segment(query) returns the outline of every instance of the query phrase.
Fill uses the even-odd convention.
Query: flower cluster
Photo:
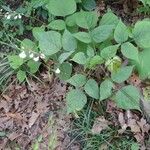
[[[12,19],[16,20],[17,19],[21,19],[23,14],[19,13],[17,13],[14,11],[10,12],[6,12],[4,16],[7,20]]]
[[[24,59],[28,57],[32,59],[37,62],[37,60],[38,62],[40,58],[43,59],[47,58],[46,57],[43,53],[38,54],[34,52],[28,51],[30,52],[27,52],[23,50],[19,55],[19,57]],[[24,47],[21,48],[24,49]]]

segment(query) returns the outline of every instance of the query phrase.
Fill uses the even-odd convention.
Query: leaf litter
[[[40,83],[32,81],[29,81],[30,85],[26,86],[27,85],[22,85],[22,86],[14,84],[9,87],[0,97],[0,131],[4,133],[0,138],[0,149],[5,150],[3,149],[10,148],[10,142],[16,142],[22,150],[26,150],[31,148],[35,140],[41,135],[43,139],[39,146],[41,150],[46,148],[51,147],[58,150],[64,149],[70,140],[69,135],[68,137],[67,131],[70,126],[70,116],[65,115],[65,102],[63,100],[67,91],[67,85],[55,78],[51,84],[44,86]],[[51,143],[53,137],[57,136],[56,137],[56,143]],[[49,122],[50,118],[53,123]],[[44,77],[45,79],[45,74]]]

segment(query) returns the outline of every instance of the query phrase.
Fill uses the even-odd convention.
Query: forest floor
[[[73,123],[74,117],[71,115],[66,115],[65,95],[70,87],[65,83],[53,76],[49,76],[45,71],[38,76],[43,83],[38,82],[31,79],[28,84],[24,84],[20,85],[16,83],[15,77],[12,78],[13,83],[9,85],[5,91],[0,95],[0,150],[17,150],[21,148],[21,150],[28,150],[34,148],[39,147],[39,150],[45,150],[49,148],[49,150],[81,150],[81,144],[78,140],[78,138],[72,137],[70,133],[73,129]],[[106,105],[107,111],[104,117],[112,115],[106,120],[100,117],[96,119],[100,122],[96,126],[95,122],[92,128],[92,132],[96,132],[105,128],[109,125],[113,125],[121,135],[123,133],[126,135],[131,136],[142,145],[140,149],[148,149],[150,143],[145,143],[145,140],[150,138],[148,134],[150,129],[150,125],[147,123],[146,119],[137,112],[124,111],[116,108],[115,104],[109,101]],[[97,4],[97,10],[102,14],[106,13],[107,8],[111,8],[117,15],[123,19],[123,21],[129,24],[134,24],[138,20],[146,17],[140,14],[136,13],[133,6],[137,4],[135,4],[131,7],[124,3],[110,3],[106,4],[102,1]],[[128,81],[137,86],[140,86],[141,82],[139,78],[134,74]],[[14,2],[8,0],[8,3],[14,7],[20,5],[21,1],[12,1]],[[131,129],[130,134],[124,130],[129,127]],[[99,149],[107,149],[106,145],[102,145],[104,146]],[[114,136],[113,138],[119,138]]]

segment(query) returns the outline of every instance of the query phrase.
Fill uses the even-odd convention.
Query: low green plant
[[[66,94],[67,109],[68,113],[76,113],[81,110],[87,104],[87,100],[90,96],[95,101],[104,101],[111,97],[116,103],[119,108],[128,109],[136,109],[140,111],[140,94],[137,88],[132,85],[126,85],[118,89],[116,85],[124,85],[123,83],[129,78],[134,71],[138,71],[139,75],[142,79],[149,78],[150,72],[148,65],[149,65],[148,59],[150,55],[149,53],[150,43],[150,21],[147,19],[139,21],[132,27],[125,25],[116,15],[109,11],[104,16],[99,16],[96,11],[77,10],[78,4],[82,1],[69,0],[60,0],[52,0],[50,1],[44,1],[44,7],[48,12],[48,17],[53,16],[54,20],[50,20],[47,24],[40,27],[33,27],[32,32],[34,39],[30,40],[26,39],[21,42],[21,54],[28,56],[25,58],[21,58],[18,55],[8,56],[9,63],[12,68],[17,71],[17,76],[20,81],[24,81],[28,72],[35,73],[37,72],[41,63],[38,61],[34,61],[30,57],[29,59],[31,53],[39,58],[41,54],[46,57],[45,64],[49,59],[53,62],[53,66],[49,67],[49,71],[54,71],[59,78],[71,84],[73,88]],[[103,72],[104,76],[103,81],[97,81],[91,78],[89,73],[91,70],[95,70],[96,67],[102,67],[105,71]],[[83,68],[79,73],[74,72],[74,66],[77,65]],[[127,63],[123,63],[127,61]]]

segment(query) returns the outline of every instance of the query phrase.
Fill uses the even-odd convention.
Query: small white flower
[[[2,10],[4,9],[0,9],[0,12],[4,11]]]
[[[25,57],[26,59],[26,54],[23,50],[19,55],[19,57],[24,59]]]
[[[23,46],[20,48],[24,50],[25,49]]]
[[[39,55],[38,57],[34,57],[33,60],[37,62],[38,60],[39,62]]]
[[[41,52],[40,57],[41,59],[45,59],[47,57],[42,53]]]
[[[60,73],[60,69],[58,67],[55,71],[56,74],[59,74]]]
[[[18,14],[18,18],[21,19],[22,18],[21,14]]]
[[[34,54],[32,53],[28,56],[31,58],[35,57],[34,56]]]
[[[7,15],[6,19],[8,19],[8,21],[11,17],[11,15]]]
[[[16,20],[18,17],[19,16],[15,16],[14,19]]]

